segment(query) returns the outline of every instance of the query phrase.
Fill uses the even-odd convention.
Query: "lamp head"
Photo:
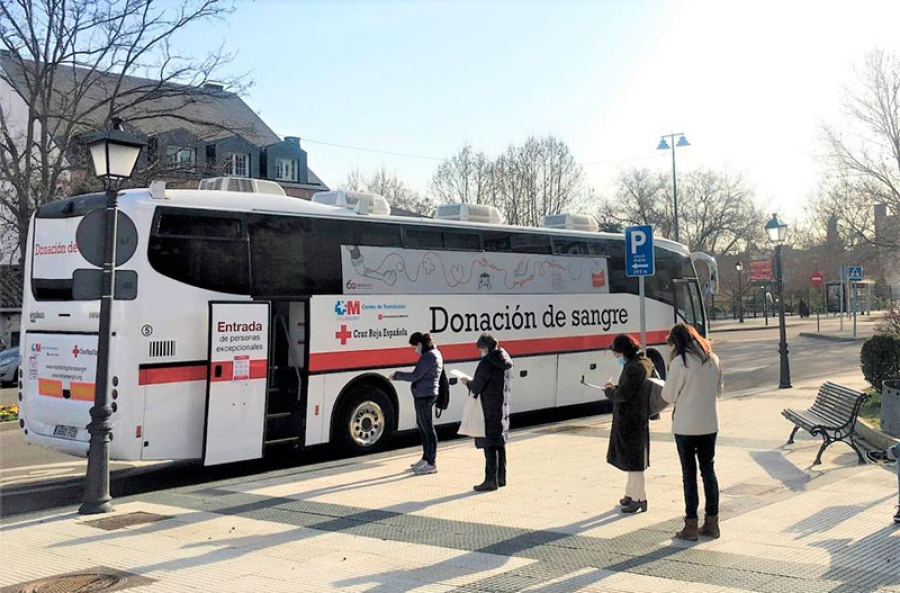
[[[771,219],[766,223],[765,228],[767,234],[770,241],[777,244],[782,243],[785,239],[788,226],[787,224],[778,219],[777,214],[773,214]]]
[[[122,120],[118,118],[113,118],[108,129],[95,135],[87,142],[97,177],[109,181],[116,181],[130,178],[141,151],[145,143],[138,137],[125,131]]]
[[[683,147],[690,146],[690,144],[687,140],[684,135],[681,135],[676,145],[678,147]]]
[[[743,266],[741,262],[737,262],[735,266],[736,271],[740,272],[743,270]]]
[[[670,147],[665,138],[664,136],[660,141],[657,147],[657,150],[668,150]]]

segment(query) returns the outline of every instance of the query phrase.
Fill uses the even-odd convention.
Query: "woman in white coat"
[[[714,468],[715,447],[718,429],[717,401],[723,391],[723,375],[719,359],[712,351],[710,343],[691,326],[681,323],[672,328],[667,339],[670,350],[668,373],[662,397],[673,406],[673,430],[682,468],[685,508],[685,527],[674,535],[680,539],[696,541],[699,534],[719,538],[719,490]],[[701,473],[705,498],[705,520],[703,526],[698,529],[698,514],[699,498],[697,482],[698,464]]]

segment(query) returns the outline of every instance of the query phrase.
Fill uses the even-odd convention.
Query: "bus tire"
[[[343,449],[353,454],[363,454],[384,449],[395,430],[396,423],[395,410],[388,395],[378,386],[364,384],[352,388],[342,400],[338,412],[335,417],[334,429],[336,433],[337,441]]]

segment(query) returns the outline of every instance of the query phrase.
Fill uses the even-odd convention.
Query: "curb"
[[[729,326],[721,328],[717,328],[714,324],[710,324],[709,330],[711,334],[717,333],[732,332],[754,331],[775,330],[779,330],[779,324],[777,318],[771,320],[770,325],[761,325],[749,324],[744,327],[735,327],[732,325],[736,322],[728,322]],[[809,325],[809,322],[789,322],[785,324],[787,328]]]
[[[771,325],[769,326],[738,327],[736,328],[732,327],[724,328],[716,328],[711,326],[709,330],[710,334],[732,332],[755,331],[772,330],[776,330],[780,327],[777,325]]]
[[[859,342],[863,342],[867,340],[867,337],[856,337],[858,338],[829,335],[827,334],[801,332],[798,336],[803,337],[838,342],[850,343]]]
[[[0,422],[0,432],[3,432],[15,429],[18,429],[18,420],[12,420],[8,421]]]
[[[862,419],[858,419],[855,428],[860,437],[870,445],[877,449],[887,449],[900,442],[896,439],[876,429]]]

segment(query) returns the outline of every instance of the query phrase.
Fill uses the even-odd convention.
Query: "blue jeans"
[[[697,473],[698,461],[704,487],[705,501],[705,511],[707,515],[718,515],[719,507],[719,488],[714,469],[715,448],[717,433],[702,435],[674,435],[681,463],[682,469],[685,504],[685,518],[694,519],[698,518],[699,498],[697,480]]]
[[[417,427],[421,435],[423,446],[423,459],[430,464],[435,465],[438,438],[434,427],[432,411],[437,399],[437,395],[428,397],[414,397]]]

